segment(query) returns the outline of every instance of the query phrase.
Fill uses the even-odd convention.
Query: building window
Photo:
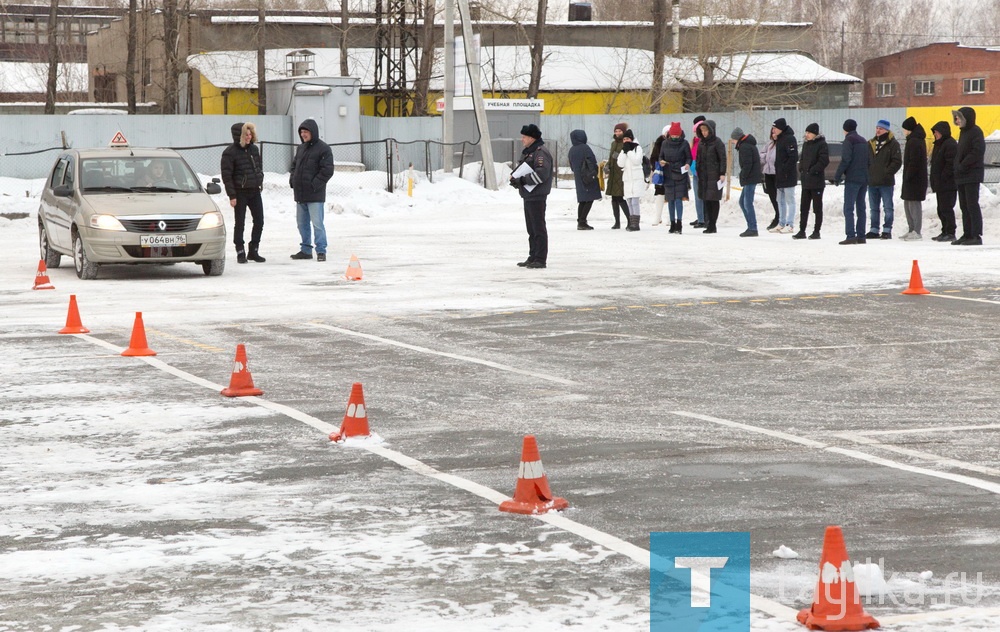
[[[885,97],[891,97],[895,96],[896,92],[896,83],[885,82],[887,83],[876,83],[876,96],[880,98]]]
[[[985,78],[974,78],[972,79],[963,79],[963,94],[980,94],[985,93]]]
[[[932,96],[935,92],[935,82],[928,80],[919,80],[914,82],[914,94],[917,96]]]

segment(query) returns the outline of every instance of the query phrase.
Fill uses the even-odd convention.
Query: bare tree
[[[418,39],[419,47],[419,58],[414,85],[415,89],[413,115],[421,115],[426,114],[427,110],[429,88],[436,48],[436,43],[434,39],[434,20],[436,13],[436,0],[424,0],[421,6],[422,10],[423,23],[419,29]]]
[[[57,88],[57,84],[59,57],[57,38],[58,0],[51,0],[47,28],[48,50],[48,73],[46,85],[46,98],[44,110],[45,114],[55,114],[55,103]]]
[[[266,59],[265,55],[266,47],[266,13],[265,0],[258,0],[258,12],[257,35],[256,41],[257,45],[256,55],[257,71],[257,91],[258,113],[262,115],[267,114],[266,73]]]
[[[666,0],[652,0],[652,14],[654,34],[653,41],[653,63],[649,113],[656,114],[660,112],[664,91],[664,58],[666,54],[666,37],[667,9]]]
[[[165,63],[164,90],[164,101],[161,105],[161,112],[168,114],[176,114],[178,110],[178,75],[179,69],[178,56],[179,34],[177,7],[177,0],[163,0],[163,18]]]
[[[341,0],[340,13],[340,36],[339,34],[340,68],[341,76],[345,77],[349,76],[348,57],[348,44],[347,35],[349,27],[349,5],[348,0]]]
[[[538,5],[536,17],[536,22],[533,43],[530,48],[532,64],[530,78],[526,96],[529,98],[536,98],[538,94],[544,59],[544,40],[546,20],[547,4],[547,0],[538,0]]]
[[[128,114],[135,114],[137,110],[136,103],[136,86],[135,82],[136,66],[137,42],[137,23],[138,17],[137,4],[137,0],[129,0],[128,17],[128,28],[126,50],[126,69],[125,73],[127,108]]]

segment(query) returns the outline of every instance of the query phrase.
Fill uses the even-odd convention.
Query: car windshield
[[[81,187],[84,192],[92,193],[141,192],[198,192],[201,187],[196,177],[185,162],[179,157],[166,157],[146,158],[130,156],[83,159],[81,165]]]

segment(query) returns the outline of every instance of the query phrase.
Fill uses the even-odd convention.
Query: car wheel
[[[205,276],[220,276],[223,274],[225,267],[225,258],[215,260],[203,261],[201,263]]]
[[[77,275],[80,279],[87,280],[96,279],[99,265],[88,260],[86,252],[82,238],[77,231],[73,231],[73,251],[74,263]]]
[[[61,255],[52,249],[50,245],[46,228],[40,220],[38,225],[39,235],[40,258],[44,261],[47,269],[58,268],[61,262]]]

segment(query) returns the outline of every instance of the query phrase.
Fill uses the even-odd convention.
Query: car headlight
[[[121,223],[116,217],[111,215],[97,214],[90,217],[90,224],[91,228],[114,231],[127,231]]]
[[[197,227],[198,230],[216,228],[222,226],[224,222],[223,219],[222,214],[218,212],[210,212],[203,215]]]

